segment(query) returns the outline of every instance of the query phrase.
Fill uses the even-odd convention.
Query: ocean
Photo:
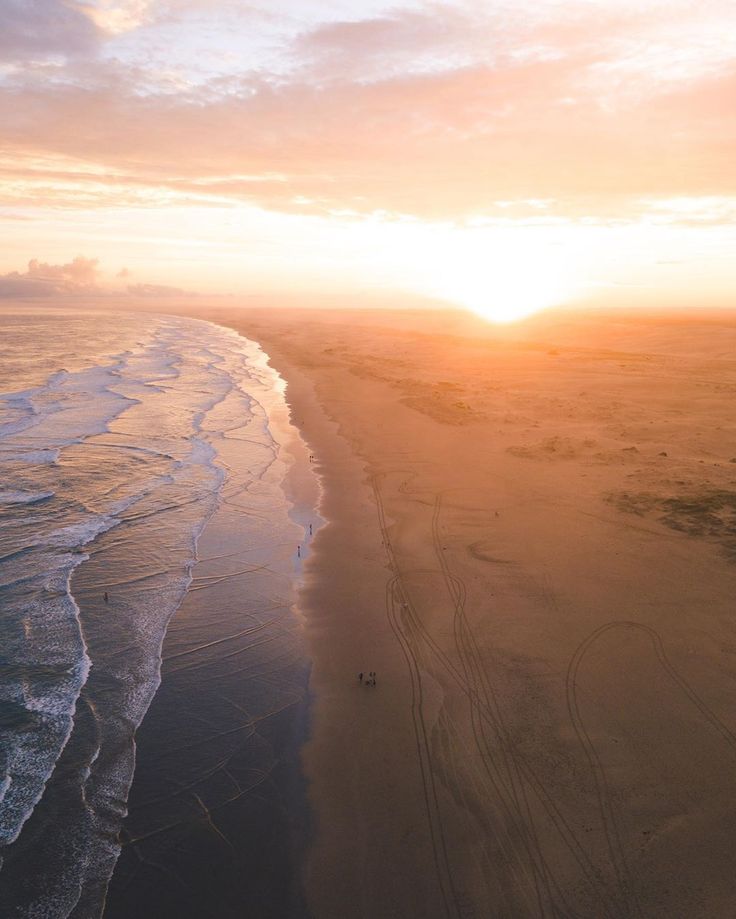
[[[11,308],[0,314],[0,914],[4,917],[153,917],[306,916],[298,880],[298,862],[310,830],[298,752],[307,730],[309,664],[294,595],[312,531],[320,525],[314,509],[289,497],[288,480],[294,464],[308,461],[304,445],[288,419],[282,382],[256,344],[213,324],[186,318],[127,313]]]

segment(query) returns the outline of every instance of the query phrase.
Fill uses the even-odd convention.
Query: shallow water
[[[208,862],[223,865],[218,846],[227,848],[228,871],[246,873],[263,845],[252,847],[237,815],[257,813],[261,824],[280,828],[271,886],[260,891],[261,915],[281,896],[281,914],[300,914],[301,903],[290,867],[301,818],[278,816],[298,809],[299,782],[295,751],[304,727],[307,670],[300,625],[292,610],[297,572],[296,545],[304,541],[304,510],[291,507],[283,483],[291,460],[275,436],[271,418],[283,400],[278,380],[255,345],[224,329],[194,320],[164,317],[34,311],[3,316],[0,358],[0,834],[0,914],[11,916],[99,916],[103,912],[108,884],[125,845],[107,903],[107,914],[193,915]],[[241,885],[224,875],[220,882],[228,897],[213,915],[243,914]],[[255,788],[274,785],[265,810]],[[126,817],[138,743],[139,750],[130,817]]]

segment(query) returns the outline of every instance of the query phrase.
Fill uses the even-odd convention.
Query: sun
[[[503,268],[483,272],[480,277],[468,277],[467,271],[462,271],[455,280],[449,281],[441,292],[443,297],[469,309],[489,321],[500,323],[512,322],[557,305],[565,301],[567,294],[561,280],[547,272],[525,275],[519,272],[509,272]]]
[[[435,296],[471,310],[489,321],[501,323],[509,323],[568,301],[574,293],[573,271],[561,251],[542,244],[534,234],[515,233],[505,237],[467,236],[445,247],[426,274],[426,284]]]

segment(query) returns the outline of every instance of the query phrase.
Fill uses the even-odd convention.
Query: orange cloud
[[[46,68],[11,74],[0,96],[4,154],[0,159],[0,201],[16,204],[45,203],[75,207],[196,204],[225,207],[241,201],[292,213],[363,213],[379,211],[445,219],[495,215],[499,201],[546,199],[552,216],[630,217],[642,212],[639,198],[736,195],[735,125],[723,116],[736,94],[736,58],[724,54],[721,35],[734,16],[729,4],[716,2],[703,11],[676,0],[666,10],[621,0],[591,0],[585,3],[543,0],[533,8],[509,10],[508,5],[429,4],[363,19],[324,22],[291,37],[282,72],[246,71],[187,79],[187,70],[179,72],[173,93],[171,76],[108,58],[69,62],[50,79]],[[126,16],[133,36],[145,16],[161,18],[165,3],[96,3],[96,15]],[[683,51],[682,35],[694,38]]]

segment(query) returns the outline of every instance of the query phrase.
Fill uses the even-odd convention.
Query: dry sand
[[[206,313],[261,343],[287,381],[292,414],[316,456],[326,490],[322,512],[330,523],[317,534],[302,600],[313,658],[314,722],[304,759],[316,821],[314,843],[304,872],[315,919],[414,917],[632,917],[732,918],[736,909],[736,608],[736,320],[549,316],[501,331],[459,314],[284,311]],[[377,687],[360,686],[357,673],[377,670]]]

